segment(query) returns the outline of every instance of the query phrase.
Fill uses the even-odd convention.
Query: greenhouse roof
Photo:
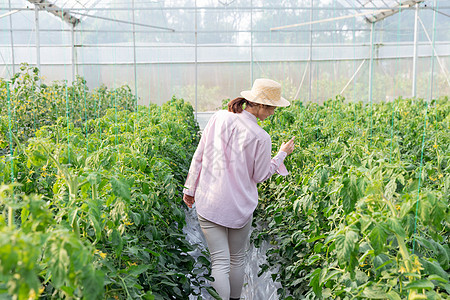
[[[36,4],[42,10],[46,10],[50,13],[62,18],[69,24],[76,25],[86,18],[95,17],[97,12],[102,9],[111,9],[110,5],[130,9],[135,5],[140,8],[144,5],[154,4],[162,8],[179,7],[188,8],[195,5],[200,8],[210,7],[221,8],[250,8],[247,1],[226,0],[216,1],[208,0],[186,1],[179,1],[175,0],[171,1],[134,1],[124,2],[93,0],[28,0],[29,3]],[[406,9],[424,1],[425,0],[408,0],[404,1],[398,0],[335,0],[343,7],[348,9],[350,15],[338,18],[363,17],[368,23],[374,23],[394,14],[402,9]],[[335,1],[320,1],[315,8],[320,9],[328,5],[334,5]],[[269,6],[268,2],[260,1],[254,1],[252,4],[253,8]],[[298,9],[303,8],[310,9],[310,0],[303,3],[296,4]],[[290,25],[297,26],[300,24]],[[17,3],[20,1],[12,1]]]

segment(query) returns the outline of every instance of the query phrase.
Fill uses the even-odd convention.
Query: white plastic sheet
[[[263,243],[260,248],[255,248],[251,243],[248,247],[246,254],[246,271],[243,290],[241,295],[241,299],[250,300],[278,300],[277,289],[282,286],[278,283],[273,282],[270,271],[266,272],[259,277],[257,275],[259,271],[259,266],[267,261],[265,254],[270,245],[267,243]],[[186,225],[183,230],[186,236],[186,239],[192,244],[197,244],[199,248],[189,254],[196,258],[201,255],[201,251],[206,250],[206,242],[202,232],[197,217],[195,206],[193,208],[186,211]],[[203,299],[213,299],[204,288],[201,293]],[[196,299],[193,295],[189,299]]]

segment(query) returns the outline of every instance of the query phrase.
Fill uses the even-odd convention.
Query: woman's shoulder
[[[222,121],[227,123],[230,122],[234,122],[237,118],[237,114],[230,112],[226,110],[220,110],[213,114],[214,119],[218,120],[222,120]]]

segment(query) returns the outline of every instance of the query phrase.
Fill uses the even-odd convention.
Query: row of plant
[[[42,82],[38,68],[22,64],[19,71],[10,80],[0,79],[0,117],[6,125],[9,115],[14,120],[13,129],[18,138],[22,141],[34,136],[34,132],[42,126],[54,124],[57,119],[61,117],[68,119],[76,126],[81,126],[88,120],[102,117],[109,108],[132,111],[136,111],[136,98],[132,93],[130,87],[126,85],[113,89],[108,89],[105,85],[90,91],[86,85],[86,81],[81,77],[77,77],[75,81],[70,85],[65,81],[46,84]],[[0,135],[0,148],[4,148],[8,141]],[[10,98],[6,97],[9,89]]]
[[[271,136],[274,146],[296,135],[296,151],[285,161],[290,174],[287,178],[275,177],[260,185],[260,204],[256,218],[267,223],[262,230],[254,233],[253,240],[257,244],[265,238],[276,246],[268,251],[268,263],[262,266],[261,272],[271,268],[278,268],[273,277],[284,286],[278,292],[283,299],[444,299],[448,299],[450,291],[449,277],[450,265],[449,233],[450,165],[450,103],[447,98],[429,103],[423,100],[401,99],[392,102],[375,104],[349,103],[338,97],[321,105],[296,101],[288,108],[277,110],[273,118],[261,124]]]
[[[196,261],[189,254],[193,249],[182,233],[185,217],[181,204],[181,190],[198,138],[198,127],[190,104],[175,98],[161,106],[140,107],[138,112],[107,110],[104,116],[77,124],[62,116],[37,130],[34,137],[23,141],[14,135],[14,154],[0,157],[0,182],[4,184],[0,191],[0,295],[9,295],[15,299],[59,298],[78,299],[186,299],[191,295],[198,295],[206,280],[202,274],[208,274],[208,260],[202,256]],[[4,120],[1,128],[3,136],[9,136]]]

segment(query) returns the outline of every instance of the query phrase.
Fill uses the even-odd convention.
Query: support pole
[[[77,55],[75,47],[75,25],[72,25],[71,28],[71,34],[72,52],[72,81],[73,83],[76,79],[77,71]]]
[[[313,68],[312,67],[312,42],[313,34],[312,36],[313,16],[313,0],[311,0],[310,20],[310,36],[309,55],[309,102],[313,101],[312,100],[312,72]]]
[[[198,120],[198,116],[197,118],[198,112],[198,67],[198,63],[197,50],[198,46],[197,25],[197,1],[195,0],[195,119]]]
[[[428,104],[429,102],[430,104],[433,98],[433,94],[434,74],[434,55],[435,41],[436,21],[436,20],[437,0],[434,0],[433,26],[432,39],[432,46],[431,44],[432,49],[431,62],[430,82],[430,88]],[[438,58],[440,57],[438,56],[437,56]]]
[[[134,76],[135,86],[136,104],[136,109],[137,107],[137,97],[138,93],[137,88],[137,73],[136,54],[136,41],[135,22],[135,17],[134,0],[132,0],[132,18],[133,26],[132,24],[133,36],[133,52],[134,70]]]
[[[12,20],[12,16],[10,15],[9,14],[10,31],[11,49],[12,67],[13,71],[12,75],[14,75],[16,73],[15,70],[15,61],[14,48],[13,31]],[[11,0],[9,0],[9,10],[11,13]]]
[[[38,5],[35,5],[35,25],[36,43],[36,65],[40,72],[41,72],[40,57],[40,36],[39,17],[39,9]]]
[[[372,100],[372,96],[373,82],[373,69],[374,49],[374,27],[375,23],[371,23],[371,27],[370,46],[370,56],[369,75],[369,101],[371,104]]]
[[[413,64],[413,68],[412,91],[412,98],[416,97],[417,88],[416,83],[417,85],[417,64],[418,52],[417,54],[418,46],[418,20],[419,4],[415,4],[415,14],[414,33],[414,37]]]

